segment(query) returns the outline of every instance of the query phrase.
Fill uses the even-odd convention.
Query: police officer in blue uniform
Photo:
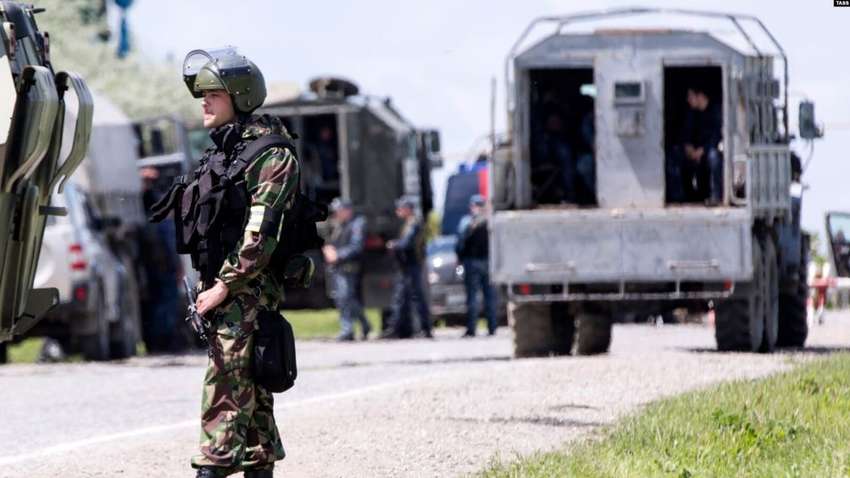
[[[459,260],[464,266],[464,280],[467,297],[467,329],[463,337],[474,337],[479,313],[477,295],[478,289],[482,290],[484,310],[487,321],[489,335],[494,335],[497,328],[495,295],[494,290],[489,278],[489,257],[487,219],[484,209],[485,205],[485,200],[483,196],[477,194],[470,197],[470,214],[461,219],[459,224],[456,251]]]
[[[424,259],[425,243],[425,235],[422,224],[415,212],[416,202],[413,198],[405,196],[396,201],[396,215],[404,221],[399,238],[388,242],[386,247],[393,252],[398,262],[399,270],[393,295],[392,312],[389,329],[382,337],[387,338],[401,338],[411,336],[412,322],[411,312],[415,307],[420,323],[420,333],[427,338],[432,338],[432,331],[430,315],[424,291],[422,276],[422,264]]]
[[[324,257],[331,270],[333,297],[340,313],[341,331],[336,340],[343,341],[353,341],[355,337],[354,329],[356,321],[360,323],[363,339],[367,339],[371,328],[366,318],[360,297],[362,270],[361,260],[364,249],[366,222],[364,217],[355,214],[351,202],[337,197],[329,206],[333,212],[333,228],[328,245],[323,248]]]

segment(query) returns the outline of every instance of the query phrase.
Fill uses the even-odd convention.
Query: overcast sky
[[[357,82],[365,93],[391,97],[401,112],[417,126],[440,128],[447,157],[454,162],[471,148],[474,140],[489,130],[490,78],[499,78],[497,122],[504,125],[503,64],[507,51],[528,23],[536,16],[563,14],[584,10],[636,5],[632,2],[598,0],[593,2],[542,0],[508,1],[484,0],[454,0],[402,1],[378,0],[299,2],[276,0],[137,0],[130,11],[130,24],[137,43],[135,47],[157,61],[170,56],[179,62],[190,49],[232,44],[237,46],[262,68],[268,82],[287,81],[305,85],[309,78],[323,74],[343,75]],[[783,45],[790,59],[792,105],[804,96],[816,101],[818,121],[826,124],[826,137],[816,143],[815,156],[804,178],[809,187],[805,201],[803,221],[805,228],[822,231],[823,212],[829,209],[850,209],[848,150],[850,146],[850,96],[846,93],[850,71],[846,41],[850,20],[850,8],[833,8],[831,0],[800,1],[657,1],[645,5],[720,10],[758,15]],[[684,27],[688,24],[666,19],[654,20],[668,27]],[[434,182],[443,183],[445,174],[438,174]]]

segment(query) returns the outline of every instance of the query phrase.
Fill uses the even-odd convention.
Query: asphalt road
[[[586,435],[655,399],[726,380],[763,376],[790,367],[794,362],[847,347],[850,342],[850,313],[830,314],[825,325],[813,328],[807,351],[767,355],[714,353],[713,330],[706,326],[616,326],[611,353],[603,356],[510,360],[511,336],[505,328],[495,338],[459,339],[460,330],[442,332],[436,340],[355,343],[307,342],[299,344],[299,379],[293,391],[276,396],[276,414],[288,456],[276,469],[276,476],[333,477],[431,477],[462,476],[479,470],[496,457],[506,460],[538,450],[552,449]],[[152,357],[114,363],[0,366],[0,477],[194,477],[188,463],[197,446],[201,383],[206,356]]]

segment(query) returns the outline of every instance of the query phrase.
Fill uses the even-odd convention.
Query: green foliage
[[[115,44],[102,42],[98,36],[103,33],[103,25],[91,20],[91,0],[38,0],[37,6],[47,8],[46,12],[36,15],[40,29],[50,33],[51,59],[57,71],[65,69],[75,71],[83,76],[91,89],[104,95],[132,118],[137,119],[169,113],[175,113],[187,119],[199,116],[199,107],[196,100],[192,99],[183,83],[179,65],[157,64],[145,58],[138,52],[133,52],[125,59],[117,59]]]
[[[810,256],[810,260],[815,263],[818,267],[822,267],[826,262],[826,258],[822,252],[825,246],[822,244],[822,240],[818,232],[810,231],[803,231],[809,234],[810,238],[810,245],[809,250]]]
[[[441,221],[441,217],[439,213],[435,211],[431,211],[428,216],[426,222],[426,240],[429,241],[439,236],[440,234]]]
[[[339,334],[340,330],[339,314],[336,309],[324,309],[320,310],[282,310],[281,312],[291,324],[295,333],[296,339],[302,339],[333,338]],[[380,310],[376,309],[366,309],[366,314],[373,331],[373,336],[381,330],[381,321]]]
[[[600,440],[589,439],[569,451],[541,453],[507,464],[496,460],[478,476],[490,478],[525,477],[677,477],[716,476],[757,477],[846,476],[850,467],[850,375],[850,354],[841,354],[831,358],[810,363],[793,371],[762,380],[736,382],[658,402],[640,413],[603,432]]]
[[[44,340],[40,338],[28,338],[17,344],[9,345],[8,348],[8,355],[9,363],[35,363],[38,358]]]

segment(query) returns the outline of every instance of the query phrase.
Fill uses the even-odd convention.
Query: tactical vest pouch
[[[310,287],[316,270],[315,264],[311,258],[302,254],[296,254],[288,259],[284,267],[282,274],[282,282],[285,289],[305,289]]]
[[[303,255],[305,251],[318,249],[323,246],[324,241],[318,234],[316,223],[326,220],[328,215],[327,206],[313,201],[299,192],[292,208],[284,213],[280,243],[276,247],[268,266],[275,274],[279,282],[283,284],[285,288],[308,288],[311,284],[315,266],[310,259]]]
[[[273,393],[281,393],[293,387],[297,374],[297,369],[294,332],[288,321],[277,312],[260,310],[257,315],[257,329],[254,333],[254,339],[252,363],[252,371],[255,382]]]
[[[187,235],[185,231],[185,218],[181,205],[187,188],[187,184],[177,181],[163,197],[152,206],[152,214],[148,221],[153,222],[160,222],[166,218],[171,212],[174,212],[176,247],[178,254],[187,254],[191,252],[189,238],[191,234]]]

